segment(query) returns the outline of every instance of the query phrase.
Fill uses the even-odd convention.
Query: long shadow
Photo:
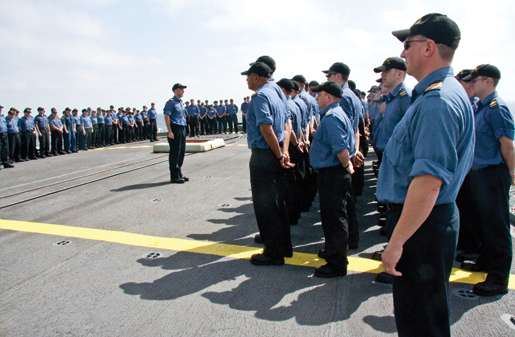
[[[373,277],[369,274],[352,274],[342,278],[328,280],[311,277],[312,269],[292,266],[276,267],[255,267],[245,260],[228,260],[217,256],[201,254],[186,251],[153,260],[141,259],[137,261],[144,266],[165,269],[173,272],[151,282],[129,282],[119,285],[125,294],[137,296],[144,300],[159,301],[167,301],[198,293],[212,303],[227,307],[233,310],[253,312],[256,318],[268,321],[284,321],[294,318],[297,324],[305,326],[318,326],[350,319],[362,304],[375,297],[391,293],[391,287],[371,283]],[[488,303],[497,299],[462,299],[449,294],[451,306],[451,322],[456,323],[468,311],[477,306]],[[377,315],[373,311],[362,318],[363,323],[377,331],[392,333],[396,331],[393,315]],[[232,282],[225,291],[211,291],[205,290],[222,282]]]
[[[116,189],[111,189],[112,192],[120,192],[132,190],[138,190],[152,188],[170,184],[170,182],[168,181],[162,181],[164,182],[148,183],[136,184],[124,186]]]

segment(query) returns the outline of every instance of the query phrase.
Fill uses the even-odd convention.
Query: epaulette
[[[407,95],[407,91],[405,89],[401,89],[399,93],[399,96],[403,97],[401,96],[405,96]]]
[[[494,98],[494,100],[493,98],[489,105],[490,108],[494,108],[497,107],[498,104],[497,99]]]
[[[443,82],[436,82],[427,87],[424,92],[425,93],[432,91],[439,90],[443,87]]]

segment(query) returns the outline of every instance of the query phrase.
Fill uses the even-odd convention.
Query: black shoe
[[[475,272],[481,272],[485,271],[485,268],[480,264],[476,263],[472,261],[463,261],[465,262],[461,263],[461,269],[468,271]]]
[[[469,253],[461,252],[457,254],[455,260],[458,262],[463,263],[467,261],[476,261],[478,257],[478,254],[474,253]]]
[[[359,243],[349,242],[348,244],[348,248],[351,250],[358,249],[359,247]]]
[[[261,234],[256,234],[254,237],[254,242],[259,244],[263,244],[264,243],[260,235]]]
[[[326,264],[322,266],[316,269],[315,268],[314,276],[322,278],[328,278],[341,277],[346,275],[347,274],[347,270],[337,270],[328,264]]]
[[[488,280],[486,281],[475,284],[473,288],[473,292],[477,295],[482,296],[492,296],[503,295],[507,293],[508,293],[508,289],[506,285],[498,284],[499,283],[489,282]]]
[[[14,165],[13,165],[9,163],[5,163],[3,164],[4,168],[14,168]]]
[[[375,278],[375,282],[386,284],[393,284],[394,278],[394,276],[385,272],[380,272],[382,273],[377,274]]]
[[[190,181],[189,180],[189,178],[185,176],[180,177],[186,182]]]
[[[170,183],[171,182],[173,184],[181,184],[185,183],[185,180],[181,178],[177,178],[179,179],[171,179]]]
[[[254,265],[274,265],[278,266],[280,265],[284,265],[284,258],[274,258],[267,256],[263,254],[255,254],[251,256],[250,262]]]
[[[384,227],[387,223],[387,219],[385,218],[378,218],[378,220],[377,225],[381,227]]]

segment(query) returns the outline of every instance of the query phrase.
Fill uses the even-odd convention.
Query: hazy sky
[[[515,7],[512,1],[379,1],[346,1],[264,0],[256,1],[234,0],[213,1],[201,0],[91,0],[87,1],[61,0],[0,0],[0,104],[7,106],[77,107],[118,105],[138,107],[151,101],[162,107],[171,94],[171,86],[175,81],[189,85],[184,98],[220,99],[233,97],[239,102],[242,97],[249,94],[244,77],[239,74],[259,56],[266,54],[275,58],[277,64],[276,79],[301,73],[311,80],[324,80],[321,70],[339,60],[351,67],[351,77],[361,89],[368,89],[377,77],[371,70],[387,57],[400,54],[402,45],[391,34],[392,30],[407,28],[418,18],[430,12],[445,13],[457,22],[462,32],[462,40],[455,58],[454,67],[456,71],[483,63],[493,63],[501,69],[502,77],[498,91],[509,102],[515,89],[515,46],[513,34],[515,30]],[[416,82],[410,78],[407,83],[411,88]]]

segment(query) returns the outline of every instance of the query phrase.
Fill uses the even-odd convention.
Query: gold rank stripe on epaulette
[[[440,90],[442,88],[443,84],[443,82],[438,82],[434,83],[425,89],[427,90],[423,91],[426,93],[427,92],[435,90]]]
[[[407,91],[404,89],[403,89],[399,92],[399,96],[403,96],[407,95]]]
[[[495,98],[490,102],[489,107],[491,108],[495,108],[497,105],[498,104],[496,99]]]

